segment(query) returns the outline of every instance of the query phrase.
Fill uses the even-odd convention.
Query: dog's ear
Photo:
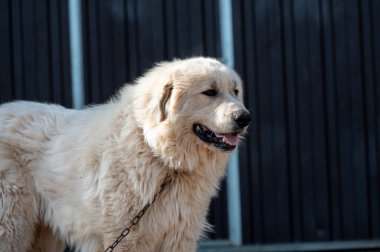
[[[161,94],[161,98],[159,103],[160,113],[160,122],[166,119],[167,115],[167,113],[166,106],[172,93],[173,88],[173,84],[171,82],[167,84],[166,84],[163,89],[163,93]]]

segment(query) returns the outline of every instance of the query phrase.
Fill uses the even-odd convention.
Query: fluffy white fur
[[[230,151],[224,151],[202,141],[193,131],[193,123],[201,123],[216,132],[229,132],[233,127],[233,115],[240,111],[246,111],[242,102],[242,88],[240,79],[235,72],[214,59],[201,57],[160,63],[133,85],[126,85],[113,100],[105,104],[80,110],[71,110],[60,106],[29,102],[13,102],[0,106],[0,251],[62,251],[64,243],[68,242],[82,252],[104,251],[114,240],[139,210],[153,198],[165,176],[170,176],[172,181],[131,232],[117,247],[114,251],[195,251],[197,242],[207,226],[206,216],[210,200],[216,193],[220,179],[224,176]],[[211,88],[218,91],[217,97],[209,97],[201,92]]]

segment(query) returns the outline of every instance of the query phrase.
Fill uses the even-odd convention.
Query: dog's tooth
[[[197,130],[195,131],[202,132],[201,127],[198,125],[197,124],[195,129]]]

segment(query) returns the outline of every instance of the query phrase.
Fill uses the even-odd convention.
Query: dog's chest
[[[199,237],[205,225],[205,216],[207,212],[207,208],[209,203],[209,197],[200,197],[198,189],[184,187],[177,184],[173,184],[167,188],[158,196],[156,201],[152,204],[146,213],[141,219],[136,226],[132,228],[131,232],[122,246],[128,251],[176,251],[177,245],[181,243],[183,239]]]

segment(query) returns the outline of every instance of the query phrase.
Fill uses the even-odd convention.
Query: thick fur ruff
[[[104,251],[144,206],[152,200],[166,175],[173,179],[128,236],[116,247],[115,251],[195,251],[197,242],[207,227],[206,216],[210,200],[216,194],[220,179],[224,176],[230,153],[200,139],[194,132],[194,124],[199,123],[216,132],[243,134],[245,127],[236,133],[236,124],[233,119],[236,114],[247,112],[242,102],[242,84],[236,73],[214,59],[201,57],[160,63],[132,85],[127,85],[108,103],[80,110],[70,110],[60,106],[30,102],[12,102],[0,106],[0,251],[62,251],[65,241],[83,252]],[[218,93],[214,96],[203,92],[211,88]]]

